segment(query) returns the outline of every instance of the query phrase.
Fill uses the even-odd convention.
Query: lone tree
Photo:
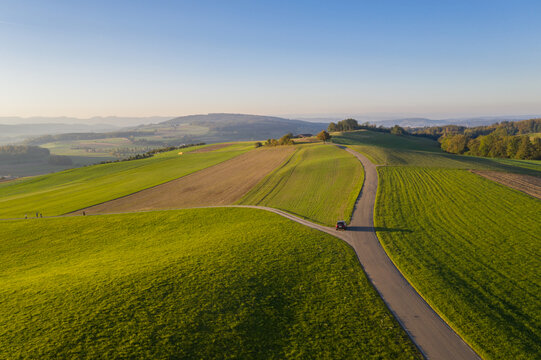
[[[293,134],[292,133],[288,133],[281,137],[278,141],[279,145],[293,145],[294,143],[292,139],[293,138]]]
[[[317,139],[318,139],[324,142],[328,141],[331,137],[327,131],[323,130],[321,132],[317,134]]]
[[[403,135],[405,132],[405,130],[401,127],[397,125],[396,125],[391,128],[390,133],[396,135]]]

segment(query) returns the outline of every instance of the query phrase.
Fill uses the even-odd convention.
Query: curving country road
[[[375,165],[364,156],[348,148],[339,146],[353,155],[362,163],[365,171],[365,180],[360,194],[356,202],[351,221],[347,232],[337,231],[333,228],[316,224],[278,209],[260,206],[241,205],[209,206],[202,207],[236,207],[260,209],[272,212],[312,228],[328,233],[345,241],[354,249],[361,264],[368,278],[391,311],[426,358],[431,359],[447,359],[451,360],[468,359],[481,359],[431,308],[408,282],[394,265],[381,245],[374,230],[373,223],[373,213],[378,182],[378,177]]]
[[[360,195],[356,203],[350,224],[346,232],[337,231],[333,228],[319,225],[277,209],[257,206],[238,206],[256,208],[270,211],[302,224],[325,232],[342,239],[352,246],[369,279],[381,296],[388,307],[427,359],[447,359],[451,360],[466,359],[481,359],[441,318],[423,299],[401,274],[390,259],[380,243],[374,230],[373,223],[373,212],[378,182],[376,166],[364,156],[350,149],[341,147],[358,158],[364,167],[365,173],[365,181]]]

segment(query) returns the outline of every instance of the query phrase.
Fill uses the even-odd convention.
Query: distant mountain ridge
[[[207,133],[198,135],[197,140],[210,142],[225,141],[258,140],[263,140],[269,138],[276,138],[290,132],[294,134],[307,133],[314,134],[327,128],[328,123],[318,123],[299,120],[292,120],[278,117],[257,115],[241,114],[219,113],[192,115],[179,117],[156,124],[146,126],[140,126],[134,129],[141,130],[145,130],[150,129],[158,131],[163,128],[174,127],[180,128],[187,125],[196,126],[209,129]]]

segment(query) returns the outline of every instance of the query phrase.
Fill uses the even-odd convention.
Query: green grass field
[[[367,280],[352,249],[334,237],[260,210],[232,208],[169,211],[115,215],[3,221],[0,228],[0,358],[56,359],[61,358],[114,358],[191,359],[256,358],[274,359],[293,358],[370,358],[403,359],[420,358],[419,354]]]
[[[400,136],[379,132],[361,130],[361,131],[338,133],[333,135],[332,142],[347,145],[354,150],[364,154],[374,163],[379,165],[412,166],[467,169],[492,170],[506,171],[541,176],[541,161],[536,161],[505,159],[497,159],[450,154],[442,151],[438,142],[427,138],[404,135]]]
[[[379,231],[378,235],[386,250],[402,272],[423,296],[485,359],[541,359],[541,280],[539,270],[541,266],[541,202],[524,194],[495,183],[464,170],[415,168],[409,167],[384,167],[378,169],[380,179],[375,214],[375,226],[383,228],[403,229],[394,232]]]
[[[36,212],[41,212],[46,216],[63,214],[133,193],[186,175],[232,158],[252,148],[252,144],[236,144],[214,151],[190,154],[191,148],[182,149],[183,155],[178,155],[179,150],[160,154],[150,158],[139,160],[98,165],[68,170],[62,172],[0,184],[0,218],[25,217],[25,213],[34,217]]]
[[[278,208],[325,225],[334,225],[336,221],[342,219],[349,220],[355,203],[363,183],[364,175],[361,163],[352,155],[334,146],[319,144],[311,144],[307,145],[298,145],[298,149],[292,156],[288,162],[268,176],[241,199],[240,204],[260,205]]]

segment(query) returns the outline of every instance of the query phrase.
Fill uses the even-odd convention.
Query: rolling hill
[[[154,359],[295,358],[368,358],[421,359],[420,354],[367,279],[352,249],[341,240],[262,210],[224,208],[11,221],[2,223],[0,229],[0,357],[46,359],[71,358],[150,358]]]

